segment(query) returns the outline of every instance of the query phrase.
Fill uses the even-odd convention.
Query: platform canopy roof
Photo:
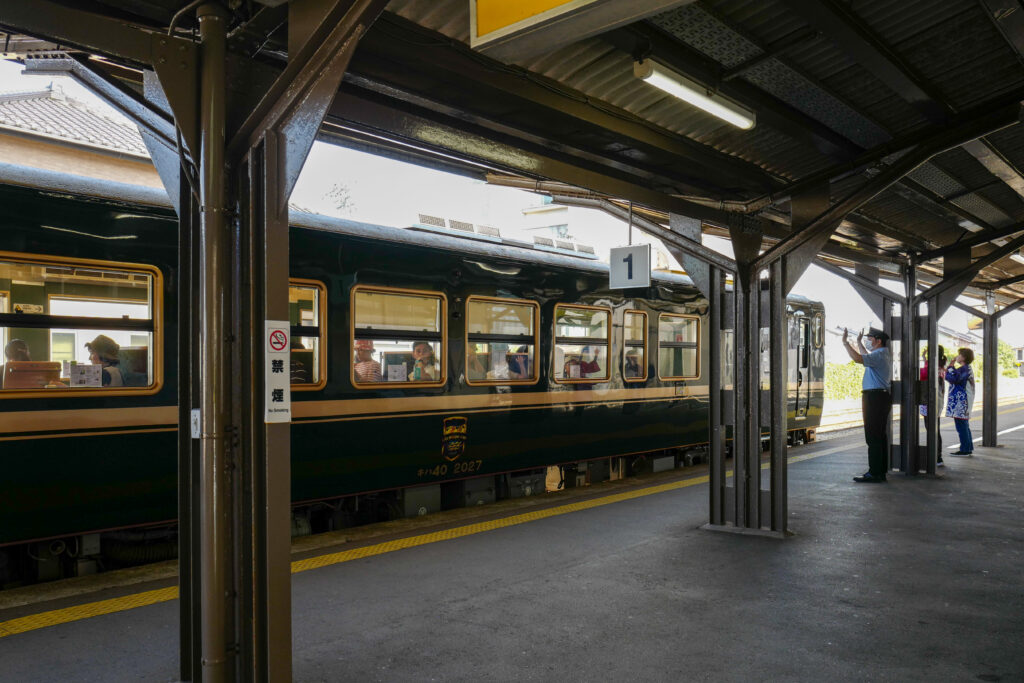
[[[1024,7],[1019,0],[630,0],[490,2],[486,0],[393,0],[362,39],[322,131],[324,138],[516,185],[524,178],[558,181],[554,191],[585,191],[633,203],[649,218],[667,223],[670,212],[702,218],[708,231],[722,233],[737,223],[763,233],[766,246],[790,233],[790,199],[826,183],[835,204],[924,148],[937,152],[900,179],[885,186],[848,213],[823,252],[834,264],[868,263],[892,275],[913,258],[925,283],[936,281],[951,264],[965,263],[965,249],[982,259],[1024,235],[1024,128],[1019,124],[1024,93]],[[35,38],[0,11],[0,25],[9,25],[5,50],[21,57],[59,49],[106,56],[102,67],[127,83],[141,83],[140,64],[116,43],[80,39],[80,13],[187,38],[195,34],[195,19],[186,0],[49,0],[30,3],[40,14]],[[240,60],[280,69],[288,58],[288,15],[301,16],[288,2],[233,1],[231,50]],[[749,130],[734,127],[634,76],[637,61],[652,62],[755,114],[757,124]],[[995,290],[999,301],[1009,303],[1024,297],[1024,258],[1013,249],[979,271],[967,293]],[[501,24],[529,19],[554,20],[502,31]]]

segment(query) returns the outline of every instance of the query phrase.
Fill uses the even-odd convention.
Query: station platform
[[[707,473],[696,467],[384,525],[342,531],[296,543],[293,567],[293,668],[295,681],[821,681],[1024,681],[1024,507],[1024,403],[1000,407],[1000,448],[977,447],[972,458],[949,456],[957,440],[949,420],[943,420],[947,464],[936,476],[891,474],[886,484],[854,484],[851,479],[868,468],[861,433],[854,431],[790,450],[789,503],[792,537],[781,539],[701,530],[708,517]],[[177,681],[178,609],[174,575],[168,564],[0,593],[0,681]],[[971,427],[980,435],[980,418]]]

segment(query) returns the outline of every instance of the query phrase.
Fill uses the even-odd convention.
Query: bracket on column
[[[759,219],[751,216],[738,214],[729,217],[729,223],[728,227],[737,265],[734,289],[738,288],[749,289],[750,279],[757,279],[759,271],[749,265],[757,258],[762,242],[763,232]]]
[[[675,258],[680,262],[687,274],[702,293],[710,300],[710,266],[707,262],[673,246],[665,244]],[[702,230],[702,223],[700,219],[680,215],[673,212],[670,216],[670,229],[675,232],[699,244],[701,240]]]
[[[805,242],[782,257],[784,284],[783,295],[788,295],[807,268],[830,239],[840,221],[836,221],[831,229],[820,230]],[[808,188],[802,193],[791,198],[791,224],[795,234],[807,228],[814,226],[815,219],[826,212],[830,205],[830,186],[827,181]]]
[[[944,279],[915,297],[915,304],[927,298],[940,297],[938,313],[940,315],[944,313],[956,298],[971,282],[978,272],[1024,246],[1024,234],[1010,242],[975,260],[968,266],[955,274],[952,278]]]

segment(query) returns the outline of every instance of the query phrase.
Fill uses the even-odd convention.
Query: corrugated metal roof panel
[[[905,93],[896,92],[885,80],[856,61],[828,36],[815,36],[810,26],[789,3],[775,0],[701,0],[654,17],[648,21],[727,68],[763,54],[763,50],[791,38],[795,42],[738,76],[866,149],[930,124]],[[882,51],[889,51],[907,66],[909,76],[940,95],[958,111],[1024,85],[1024,72],[1018,59],[975,0],[858,0],[841,5],[872,32]],[[517,62],[521,67],[571,88],[599,108],[603,102],[646,120],[653,127],[672,132],[756,165],[779,177],[797,179],[829,167],[837,161],[765,124],[747,132],[738,131],[632,77],[632,57],[597,37]],[[919,168],[911,177],[937,196],[955,198],[954,206],[971,211],[981,220],[994,223],[1024,212],[1024,201],[968,154],[956,149]],[[864,215],[916,231],[939,243],[952,242],[964,233],[951,215],[904,187],[881,193],[862,208]],[[467,41],[468,3],[463,0],[394,0],[388,8],[415,22],[459,40]],[[1024,160],[1024,135],[1019,126],[987,137],[1009,159]],[[861,175],[834,184],[833,195],[839,198],[865,180]]]
[[[394,13],[422,26],[468,44],[469,40],[469,2],[465,0],[391,0],[386,9]]]

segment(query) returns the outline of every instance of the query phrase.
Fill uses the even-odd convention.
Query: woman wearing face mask
[[[960,438],[960,450],[952,455],[968,456],[973,454],[973,442],[969,421],[975,393],[975,380],[971,366],[974,359],[974,352],[968,348],[959,348],[957,357],[946,371],[945,378],[949,385],[949,392],[947,404],[947,416],[952,417],[958,434]]]

